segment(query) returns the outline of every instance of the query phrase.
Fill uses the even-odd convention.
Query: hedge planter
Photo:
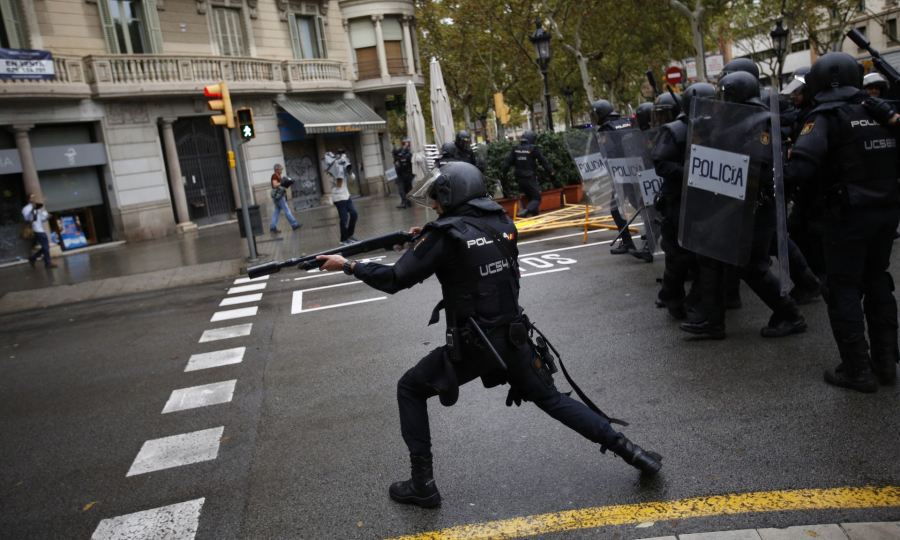
[[[562,207],[562,198],[563,188],[554,189],[541,192],[542,197],[540,206],[538,207],[539,212],[545,212],[551,210],[557,209]],[[522,207],[527,206],[529,199],[523,195],[522,198]]]
[[[495,202],[501,206],[508,216],[514,217],[517,212],[521,210],[521,201],[517,198],[503,198],[501,199],[494,199],[494,203]]]
[[[579,184],[569,185],[564,187],[565,200],[566,204],[573,204],[580,203],[583,198],[583,184]]]

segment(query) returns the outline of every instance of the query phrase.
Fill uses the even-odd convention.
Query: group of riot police
[[[771,317],[761,331],[762,338],[778,338],[807,331],[807,323],[798,306],[823,295],[841,362],[823,374],[827,383],[862,392],[875,392],[879,385],[896,384],[899,357],[897,309],[889,264],[900,216],[898,118],[892,103],[881,99],[889,84],[880,74],[863,75],[863,67],[846,53],[834,52],[820,57],[810,68],[799,70],[782,92],[778,114],[773,119],[769,92],[760,86],[758,67],[748,58],[728,62],[716,84],[694,83],[680,95],[668,91],[636,110],[634,129],[657,129],[652,142],[652,165],[662,182],[654,204],[666,263],[656,304],[678,320],[682,331],[715,339],[726,339],[726,310],[741,307],[740,279],[771,309]],[[600,132],[628,128],[606,100],[593,104],[592,116]],[[626,229],[613,253],[637,253]],[[780,274],[772,256],[788,258],[790,275]],[[621,231],[625,226],[613,197],[612,216]],[[783,146],[774,149],[773,129],[778,129]],[[727,162],[731,156],[743,157],[747,167]],[[786,226],[779,229],[777,213],[784,211]],[[788,278],[794,285],[789,295],[784,284]],[[780,233],[783,249],[775,248]]]
[[[409,208],[413,205],[408,201],[407,196],[412,189],[414,177],[413,166],[413,157],[408,139],[405,139],[401,147],[395,147],[392,152],[397,179],[396,183],[401,201],[397,208],[401,209]],[[447,163],[459,161],[477,165],[475,154],[471,147],[469,131],[462,130],[457,133],[455,141],[448,141],[442,145],[440,157],[434,161],[434,167],[437,168]]]

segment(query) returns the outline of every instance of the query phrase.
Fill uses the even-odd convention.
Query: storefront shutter
[[[150,52],[153,54],[164,54],[164,48],[160,24],[158,16],[157,0],[143,0],[142,4],[145,20],[145,24],[148,37]]]
[[[351,19],[350,24],[351,42],[354,49],[360,49],[376,46],[376,39],[373,21],[368,17],[363,18]]]
[[[302,59],[303,55],[301,49],[299,32],[295,13],[291,13],[288,18],[290,32],[290,36],[294,57],[296,59]]]
[[[110,54],[121,54],[118,42],[114,23],[109,6],[109,0],[98,0],[97,5],[99,9],[100,18],[106,44],[107,50]]]
[[[320,52],[320,58],[327,59],[328,55],[327,41],[324,26],[324,17],[317,17],[318,29],[318,33]]]
[[[10,44],[10,48],[15,49],[22,49],[27,47],[22,25],[22,18],[15,0],[0,0],[0,11],[2,11],[3,21]]]

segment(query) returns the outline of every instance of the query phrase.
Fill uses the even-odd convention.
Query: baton
[[[616,237],[610,244],[611,245],[615,244],[622,236],[628,229],[631,224],[636,218],[645,208],[645,204],[642,204],[641,206],[630,219]]]
[[[477,333],[487,346],[490,351],[493,355],[502,368],[503,370],[507,370],[507,366],[480,327],[470,315],[468,320],[474,328]]]

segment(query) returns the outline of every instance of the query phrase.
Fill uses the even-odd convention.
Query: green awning
[[[275,103],[304,125],[305,130],[308,134],[323,133],[334,133],[383,130],[387,128],[386,120],[382,118],[372,109],[359,99],[346,99],[326,101],[311,101],[294,98],[277,99]]]

